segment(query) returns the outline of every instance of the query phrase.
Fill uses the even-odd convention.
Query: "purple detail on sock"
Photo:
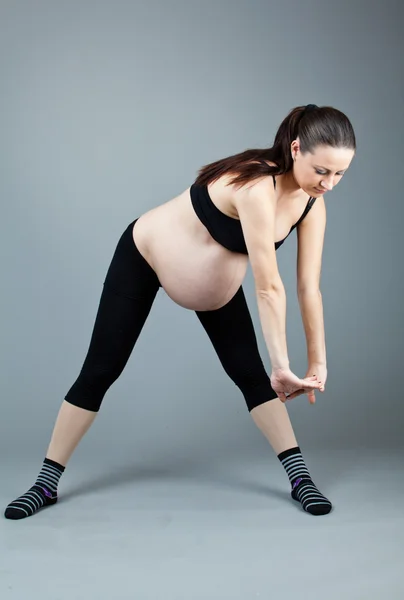
[[[50,492],[45,488],[42,487],[41,489],[42,489],[44,493],[47,497],[51,498],[52,496],[51,492]]]
[[[293,485],[292,490],[294,490],[299,484],[302,480],[302,478],[298,478],[294,484]]]

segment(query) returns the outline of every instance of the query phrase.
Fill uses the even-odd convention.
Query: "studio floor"
[[[315,482],[335,507],[329,515],[316,517],[303,512],[299,503],[291,499],[286,475],[275,457],[201,464],[164,462],[164,457],[157,463],[97,464],[82,457],[66,469],[59,486],[59,502],[22,521],[0,520],[0,598],[20,600],[200,600],[250,600],[258,598],[281,600],[402,600],[404,596],[404,452],[362,450],[305,455]],[[8,503],[28,489],[35,479],[42,457],[18,462],[0,463],[2,484],[0,492],[1,512]]]

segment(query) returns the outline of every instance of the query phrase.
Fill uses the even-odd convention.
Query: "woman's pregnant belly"
[[[177,304],[188,309],[201,311],[218,309],[226,304],[237,292],[245,276],[248,262],[248,256],[232,252],[223,247],[214,240],[195,214],[187,192],[182,195],[142,215],[134,226],[133,236],[138,249],[156,273],[165,292]]]

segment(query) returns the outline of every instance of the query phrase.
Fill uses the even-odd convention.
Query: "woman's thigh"
[[[220,361],[226,373],[240,389],[244,396],[249,410],[262,403],[277,397],[271,385],[269,376],[265,369],[259,351],[255,331],[242,286],[226,305],[219,309],[211,311],[195,311],[209,337]]]

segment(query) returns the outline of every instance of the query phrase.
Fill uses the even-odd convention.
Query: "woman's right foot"
[[[8,505],[4,514],[5,518],[15,520],[22,519],[31,516],[41,508],[57,503],[57,487],[60,478],[65,469],[65,467],[56,462],[49,459],[45,458],[42,468],[35,483],[26,493],[19,497]]]
[[[46,488],[37,486],[39,485],[33,485],[26,493],[15,500],[7,506],[4,515],[7,519],[17,520],[31,516],[41,508],[48,505],[56,503],[57,499],[57,496],[53,497],[51,491]]]

